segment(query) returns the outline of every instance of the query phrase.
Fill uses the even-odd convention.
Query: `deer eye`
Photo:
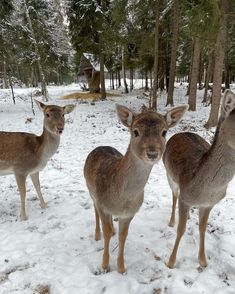
[[[134,129],[134,131],[133,132],[135,137],[138,137],[140,134],[138,130],[139,129]]]
[[[165,137],[167,133],[167,131],[165,130],[162,131],[162,136]]]
[[[49,113],[46,113],[46,116],[49,117],[50,117]]]

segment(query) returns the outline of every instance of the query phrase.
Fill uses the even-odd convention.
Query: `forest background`
[[[111,89],[120,88],[126,93],[134,89],[134,78],[142,78],[144,91],[149,91],[149,105],[157,109],[157,96],[160,91],[167,91],[166,105],[174,105],[174,82],[188,82],[188,98],[189,110],[196,111],[197,89],[204,89],[204,96],[201,102],[212,106],[205,128],[216,126],[222,89],[229,88],[235,77],[235,1],[229,0],[82,0],[1,0],[0,14],[0,87],[5,88],[18,86],[25,87],[36,87],[40,86],[45,100],[49,99],[46,85],[52,84],[61,85],[77,81],[81,57],[84,52],[92,53],[100,65],[101,98],[106,98],[106,89],[104,67],[108,70]],[[126,80],[126,76],[130,78],[129,85]]]

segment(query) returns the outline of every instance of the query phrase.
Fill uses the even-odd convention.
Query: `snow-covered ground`
[[[138,92],[127,96],[112,97],[105,101],[96,102],[95,104],[74,102],[77,106],[74,112],[67,116],[67,122],[58,151],[48,163],[46,168],[41,172],[41,182],[43,194],[49,208],[41,210],[35,191],[30,180],[27,181],[27,209],[29,220],[21,223],[19,217],[20,200],[15,181],[13,176],[0,177],[0,294],[17,293],[45,293],[62,294],[93,294],[105,293],[109,294],[148,293],[163,294],[206,293],[235,294],[235,196],[235,180],[230,183],[226,198],[214,207],[210,216],[206,237],[206,249],[209,265],[204,269],[199,268],[197,258],[199,242],[197,209],[192,209],[186,232],[180,245],[175,269],[168,269],[166,264],[172,249],[177,229],[167,226],[171,209],[171,192],[167,182],[164,167],[161,162],[154,166],[145,189],[145,199],[141,208],[132,221],[125,248],[126,276],[116,272],[117,234],[112,238],[110,247],[111,265],[111,272],[97,275],[102,259],[103,240],[96,242],[94,238],[94,225],[95,221],[93,206],[86,187],[83,175],[83,169],[85,158],[92,149],[100,145],[110,145],[124,153],[129,143],[129,132],[118,122],[115,110],[115,103],[120,103],[138,110],[143,103],[147,103],[147,99],[137,99]],[[29,92],[33,89],[17,89],[16,105],[12,104],[9,90],[0,90],[0,130],[33,132],[39,135],[42,131],[42,115],[35,105],[36,116],[32,114]],[[200,103],[201,92],[199,95],[198,112],[187,113],[182,122],[168,133],[168,138],[175,132],[190,130],[197,132],[209,141],[213,137],[213,131],[205,131],[203,125],[208,117],[210,107],[203,107]],[[73,92],[79,87],[75,85],[67,87],[49,87],[52,102],[61,105],[72,102],[59,100],[60,96]],[[179,87],[175,91],[176,104],[186,103],[185,88]],[[158,111],[165,113],[164,94],[159,99],[161,105]],[[28,118],[33,118],[30,123]]]

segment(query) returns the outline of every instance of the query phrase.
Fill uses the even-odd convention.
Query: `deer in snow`
[[[41,102],[35,100],[39,107],[43,111],[44,119],[43,131],[41,135],[37,136],[33,134],[21,132],[0,132],[0,176],[11,174],[15,176],[21,199],[21,208],[20,212],[21,220],[27,220],[25,205],[26,189],[26,179],[29,174],[39,197],[41,208],[46,208],[46,204],[43,198],[41,191],[39,177],[39,172],[46,166],[47,162],[54,154],[58,148],[60,140],[60,136],[64,129],[65,120],[63,115],[70,113],[75,107],[75,105],[69,105],[62,107],[54,105],[46,105]]]
[[[173,268],[175,264],[179,243],[185,231],[188,215],[190,207],[195,206],[199,207],[199,229],[200,239],[198,259],[200,266],[205,267],[207,263],[205,252],[205,235],[209,214],[211,210],[219,201],[225,197],[228,184],[233,178],[235,171],[235,94],[229,90],[226,90],[222,100],[221,111],[218,124],[212,145],[208,143],[200,136],[191,132],[179,133],[171,137],[167,143],[165,152],[163,158],[164,164],[166,168],[168,181],[172,191],[173,198],[172,213],[169,225],[173,226],[175,222],[175,208],[178,198],[179,206],[179,221],[177,230],[177,234],[173,250],[168,262],[168,267]]]
[[[179,106],[173,108],[164,116],[152,110],[148,110],[147,107],[143,108],[141,113],[137,114],[123,105],[116,105],[117,114],[123,125],[127,127],[131,133],[131,137],[128,149],[124,156],[114,148],[109,146],[101,146],[94,149],[87,157],[84,168],[84,174],[89,192],[94,204],[96,222],[95,233],[95,240],[101,239],[100,220],[101,219],[104,241],[104,248],[102,268],[105,272],[109,270],[109,245],[111,236],[115,233],[112,218],[112,216],[118,217],[119,223],[119,249],[117,261],[117,268],[119,273],[125,273],[124,256],[124,247],[128,231],[129,225],[134,216],[141,206],[144,196],[144,188],[152,168],[155,163],[161,158],[165,148],[166,139],[165,138],[167,130],[175,125],[181,118],[187,109],[187,106]]]

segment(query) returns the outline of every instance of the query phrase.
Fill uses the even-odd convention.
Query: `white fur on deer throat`
[[[51,135],[47,136],[47,141],[43,147],[43,148],[41,156],[41,162],[44,163],[45,163],[54,155],[58,148],[60,143],[60,137],[61,136],[50,133],[49,134]]]

